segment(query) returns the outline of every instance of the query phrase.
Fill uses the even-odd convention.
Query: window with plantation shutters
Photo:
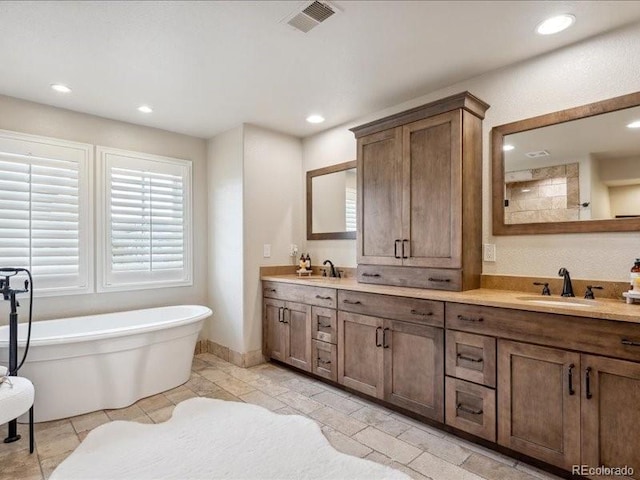
[[[90,253],[91,247],[90,190],[90,165],[92,149],[90,145],[0,130],[0,267],[19,267],[29,269],[34,277],[34,296],[85,293],[91,290]]]
[[[356,219],[357,197],[357,192],[356,188],[346,187],[345,196],[345,230],[348,232],[355,232],[357,229]]]
[[[152,155],[98,147],[102,198],[100,204],[98,241],[101,257],[99,290],[118,290],[183,285],[191,285],[191,223],[190,218],[191,162]]]

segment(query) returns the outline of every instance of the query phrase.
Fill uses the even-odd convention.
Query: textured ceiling
[[[0,93],[69,109],[207,138],[246,121],[302,137],[480,74],[640,20],[640,2],[485,1],[333,1],[341,11],[305,35],[280,22],[301,3],[289,1],[213,2],[164,1],[91,2],[1,1],[0,6]],[[534,27],[546,17],[568,11],[578,18],[574,27],[559,35],[544,37],[534,34]],[[55,82],[68,84],[74,91],[69,95],[56,94],[48,86]],[[318,126],[303,121],[310,113],[321,113],[328,121]],[[148,116],[135,110],[139,104],[150,104],[155,110]]]

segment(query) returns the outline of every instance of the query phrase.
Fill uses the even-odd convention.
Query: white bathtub
[[[142,398],[171,389],[184,383],[189,379],[195,345],[204,320],[213,313],[208,307],[193,305],[182,305],[36,322],[33,323],[30,347],[26,361],[19,374],[30,379],[35,387],[35,422],[41,422],[64,418],[99,410],[125,407]],[[8,325],[0,328],[0,363],[8,365]],[[21,323],[19,330],[19,362],[23,354],[27,331],[26,325]]]

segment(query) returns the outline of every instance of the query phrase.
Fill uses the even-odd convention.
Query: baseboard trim
[[[197,343],[199,343],[202,350],[196,353],[210,353],[222,359],[239,367],[248,368],[266,362],[261,350],[257,350],[244,353],[237,352],[227,347],[210,340],[203,340]]]

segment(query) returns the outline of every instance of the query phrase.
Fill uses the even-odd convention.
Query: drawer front
[[[454,378],[447,377],[445,381],[445,424],[493,442],[496,442],[496,411],[495,390]]]
[[[385,318],[400,320],[440,327],[444,325],[444,302],[403,297],[339,290],[338,295],[338,305],[339,310]]]
[[[375,265],[365,265],[359,264],[357,268],[357,277],[359,282],[364,283],[399,286],[456,291],[462,290],[462,271],[458,269],[444,269]]]
[[[312,340],[312,372],[317,375],[332,381],[337,382],[337,349],[336,345],[316,340]]]
[[[534,312],[511,309],[452,303],[446,303],[446,326],[450,329],[543,345],[636,361],[640,361],[640,324],[548,313]]]
[[[317,307],[313,306],[311,311],[312,313],[312,338],[324,342],[335,344],[337,343],[337,314],[336,310],[322,307]]]
[[[450,376],[495,388],[496,382],[496,338],[450,330],[446,330],[446,374]]]
[[[316,287],[305,285],[299,285],[281,282],[275,282],[265,281],[263,284],[263,297],[272,298],[318,306],[332,308],[336,308],[336,289],[321,287]]]

